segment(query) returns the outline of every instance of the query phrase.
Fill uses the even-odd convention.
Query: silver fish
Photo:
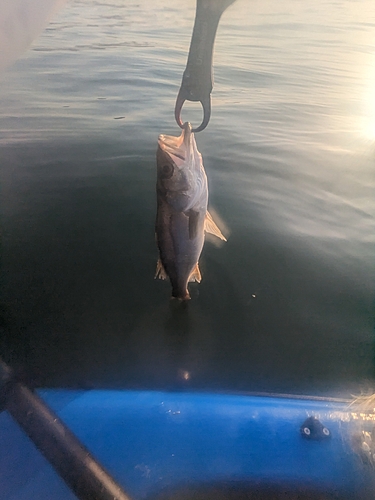
[[[189,300],[190,296],[187,288],[188,282],[201,281],[201,274],[199,269],[198,262],[204,243],[204,233],[208,232],[213,234],[222,240],[227,241],[207,211],[208,197],[208,191],[207,178],[190,123],[186,122],[183,127],[180,137],[160,135],[158,140],[157,159],[157,199],[156,238],[159,251],[159,256],[155,278],[165,279],[169,278],[172,286],[172,297],[182,300]]]

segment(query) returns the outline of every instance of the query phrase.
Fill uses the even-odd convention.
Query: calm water
[[[101,0],[90,2],[76,0],[68,3],[23,57],[1,77],[0,139],[3,241],[2,254],[2,355],[41,384],[57,386],[112,387],[199,388],[346,395],[374,386],[373,303],[374,299],[375,9],[374,1],[237,1],[223,16],[216,40],[213,115],[208,129],[196,136],[210,181],[210,203],[229,231],[228,242],[219,248],[207,243],[201,256],[202,283],[191,286],[192,300],[184,310],[170,302],[170,285],[153,279],[157,257],[154,235],[155,199],[155,152],[158,133],[179,134],[172,112],[186,61],[194,17],[195,2]],[[195,124],[200,120],[200,110],[194,107],[183,114]]]

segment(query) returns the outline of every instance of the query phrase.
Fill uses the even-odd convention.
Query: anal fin
[[[168,279],[168,276],[160,259],[160,257],[157,262],[156,270],[155,275],[155,279],[157,278],[165,280]]]
[[[200,283],[201,281],[201,274],[200,272],[198,263],[197,263],[191,273],[189,277],[188,283],[189,282],[196,282]]]

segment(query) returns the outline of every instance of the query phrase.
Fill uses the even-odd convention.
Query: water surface
[[[53,386],[182,388],[346,395],[374,386],[373,320],[374,274],[375,42],[375,5],[370,0],[333,2],[250,2],[238,0],[223,16],[217,35],[212,119],[208,128],[196,136],[210,182],[210,203],[229,231],[228,242],[220,247],[206,243],[201,259],[202,283],[191,285],[192,300],[185,309],[170,301],[170,285],[153,279],[157,257],[154,235],[155,199],[155,152],[158,133],[179,134],[172,112],[186,61],[194,17],[194,2],[140,1],[136,3],[113,0],[88,2],[76,0],[68,3],[23,57],[1,77],[0,137],[3,243],[2,301],[3,321],[1,351],[6,359],[35,378],[39,384]],[[184,116],[197,123],[200,118],[200,109],[184,109]]]

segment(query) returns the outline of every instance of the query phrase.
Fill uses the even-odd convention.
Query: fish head
[[[194,136],[190,123],[186,122],[183,126],[182,132],[179,137],[165,135],[163,134],[159,136],[157,154],[157,188],[158,194],[164,198],[173,208],[179,211],[183,211],[188,210],[200,202],[202,206],[207,205],[207,180],[202,161],[202,157],[197,148]]]

